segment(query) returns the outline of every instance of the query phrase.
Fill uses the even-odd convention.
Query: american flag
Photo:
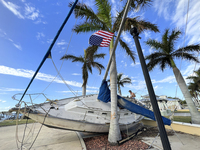
[[[100,30],[91,35],[89,40],[89,44],[98,46],[103,47],[108,47],[112,38],[114,34],[115,33],[113,33],[106,31]]]

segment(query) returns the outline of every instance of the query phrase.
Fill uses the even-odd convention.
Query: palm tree
[[[112,17],[111,10],[111,5],[108,0],[95,0],[95,6],[97,7],[96,12],[91,8],[87,5],[78,3],[75,8],[74,11],[76,19],[77,18],[84,19],[83,23],[77,24],[73,30],[77,33],[86,32],[94,32],[99,30],[103,30],[111,32],[116,34],[119,28],[125,9],[126,3],[121,2],[123,6],[124,6],[122,10],[119,10],[117,16]],[[119,128],[118,120],[117,107],[117,90],[116,86],[117,82],[116,73],[117,75],[116,64],[115,54],[112,58],[112,60],[110,68],[110,75],[111,83],[110,81],[111,97],[111,116],[109,133],[108,140],[110,144],[114,145],[118,144],[117,143],[121,138],[121,134]],[[143,20],[139,20],[138,17],[130,18],[127,17],[125,21],[125,25],[124,26],[123,31],[128,31],[131,29],[131,25],[132,25],[138,28],[140,32],[144,31],[145,30],[151,30],[155,32],[159,32],[159,31],[156,25],[149,22],[147,22]],[[127,43],[122,40],[120,37],[119,42],[122,47],[131,59],[135,62],[135,54],[130,48]],[[151,0],[133,0],[131,4],[131,9],[148,4]],[[109,51],[110,53],[114,46],[114,39],[112,39],[110,45]],[[72,3],[70,3],[70,8],[72,5]]]
[[[130,84],[131,83],[131,79],[129,77],[121,78],[123,77],[123,73],[119,73],[117,76],[117,83],[118,91],[119,95],[123,95],[121,93],[121,87],[120,86],[124,87],[124,84],[128,84],[129,83]],[[107,80],[107,82],[110,82],[110,80]]]
[[[107,55],[103,53],[97,54],[97,46],[92,46],[88,47],[85,51],[84,49],[84,56],[79,56],[79,57],[72,55],[65,55],[60,59],[72,60],[72,62],[79,62],[83,64],[82,67],[82,77],[83,81],[82,90],[82,95],[86,96],[86,87],[88,79],[88,70],[92,75],[92,67],[97,68],[99,72],[99,74],[101,74],[101,70],[104,69],[105,69],[103,65],[98,62],[95,61],[95,59],[104,58],[105,55]]]
[[[154,48],[155,52],[147,56],[146,55],[146,60],[149,60],[147,66],[150,71],[158,65],[163,72],[167,66],[171,68],[172,68],[177,82],[184,96],[190,111],[192,118],[192,123],[196,123],[200,124],[200,114],[194,104],[191,96],[184,79],[182,75],[176,65],[174,61],[175,58],[183,58],[190,61],[199,62],[198,60],[192,52],[200,51],[199,49],[199,45],[191,45],[184,47],[175,50],[175,43],[181,34],[181,32],[177,30],[172,30],[171,34],[169,34],[169,29],[166,29],[166,30],[162,37],[162,41],[160,42],[156,40],[150,39],[146,42],[146,44]]]
[[[199,102],[199,100],[198,100],[200,96],[200,68],[196,71],[194,71],[195,75],[194,76],[190,76],[185,79],[190,79],[193,81],[189,83],[188,88],[192,97],[194,98],[196,104],[199,105],[200,105]]]

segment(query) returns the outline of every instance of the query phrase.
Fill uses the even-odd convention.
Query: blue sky
[[[0,55],[0,111],[7,110],[17,104],[17,101],[12,100],[12,96],[17,93],[23,93],[27,86],[30,80],[45,54],[58,30],[68,13],[70,8],[68,6],[69,0],[59,0],[55,1],[47,0],[0,0],[0,47],[1,45]],[[144,55],[150,55],[154,50],[143,43],[149,38],[160,40],[160,38],[166,28],[175,29],[179,29],[183,32],[182,36],[175,46],[178,48],[190,44],[197,44],[200,40],[200,10],[200,1],[196,0],[190,1],[189,8],[186,34],[184,43],[184,35],[186,26],[186,22],[188,2],[187,0],[154,0],[151,6],[137,12],[130,12],[128,17],[140,16],[140,18],[149,21],[158,25],[160,33],[155,33],[148,31],[141,34],[142,39],[140,40]],[[76,20],[73,14],[64,28],[52,50],[52,57],[58,69],[62,64],[61,74],[70,87],[80,95],[82,91],[81,87],[82,83],[81,68],[81,64],[68,61],[61,61],[60,59],[66,52],[78,56],[83,54],[85,49],[89,46],[88,42],[89,38],[92,33],[85,33],[77,34],[72,32],[72,29],[76,23],[82,22],[80,20]],[[51,59],[47,59],[41,69],[39,73],[27,92],[28,94],[35,93],[39,93],[43,92],[49,99],[58,99],[73,96],[68,87],[64,84],[60,78],[56,78],[52,83],[53,78],[57,75],[56,71],[52,63]],[[121,93],[125,96],[129,95],[128,90],[135,92],[138,99],[143,95],[147,94],[146,87],[138,57],[135,64],[128,58],[123,50],[118,46],[116,51],[117,67],[117,71],[132,79],[132,84],[124,86]],[[156,95],[166,95],[183,99],[183,96],[175,80],[172,69],[166,68],[163,73],[159,68],[155,68],[150,74]],[[97,93],[105,72],[104,70],[100,76],[97,70],[93,69],[93,74],[89,74],[89,78],[87,86],[87,94]],[[197,64],[183,60],[176,60],[176,63],[185,78],[193,73],[193,70],[199,68],[199,64]],[[131,46],[132,50],[136,52],[134,41],[128,32],[122,34],[123,39]],[[120,8],[122,2],[115,0],[111,0],[112,8],[112,15],[116,15],[116,9]],[[100,48],[98,52],[107,53],[105,60],[99,60],[106,68],[108,61],[108,48]],[[83,2],[94,8],[94,0],[83,0]],[[38,98],[34,102],[44,102],[44,99]],[[20,95],[15,97],[20,99]]]

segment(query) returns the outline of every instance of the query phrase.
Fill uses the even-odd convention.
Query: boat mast
[[[108,70],[109,71],[112,59],[112,55],[113,56],[117,46],[119,39],[120,36],[125,22],[126,17],[128,13],[129,8],[131,3],[131,0],[128,0],[125,10],[124,15],[123,13],[122,21],[121,21],[117,36],[115,41],[113,49],[112,48],[110,57],[106,70],[103,80],[106,80],[108,74]]]
[[[73,10],[75,7],[78,1],[79,0],[76,0],[70,10],[68,14],[63,23],[58,31],[51,44],[44,57],[43,58],[43,59],[40,64],[33,76],[27,87],[22,96],[18,104],[21,102],[26,93],[34,79],[42,66],[45,61],[49,56],[50,54],[51,56],[51,49],[52,49],[54,45],[62,30],[67,22],[73,11]]]

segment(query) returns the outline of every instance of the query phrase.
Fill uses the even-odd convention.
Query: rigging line
[[[61,32],[67,22],[73,11],[73,10],[75,7],[78,1],[79,0],[76,0],[70,10],[67,16],[59,29],[51,44],[45,55],[42,60],[39,66],[35,72],[32,78],[23,94],[19,102],[21,102],[24,96],[28,90],[30,86],[35,78],[40,69],[44,63],[46,59],[47,59],[51,52],[51,50],[53,47]]]
[[[57,71],[59,69],[55,70],[58,72],[58,73],[49,84],[50,85],[46,85],[48,86],[42,91],[43,94],[45,90],[46,91],[51,84],[57,77],[59,75],[64,62],[64,60],[62,60],[62,63],[60,67],[59,71]],[[73,35],[74,32],[71,33],[73,34],[71,34],[69,42],[66,50],[64,55],[66,55],[68,51],[69,47],[70,44],[72,39]],[[76,18],[75,25],[73,26],[76,26],[78,18]],[[34,100],[40,96],[42,94],[40,94],[35,98],[34,99]],[[80,7],[78,13],[79,15],[80,12]],[[55,68],[55,63],[53,63],[54,65]],[[51,59],[53,62],[52,58],[51,56]],[[78,94],[77,92],[76,97]],[[82,4],[83,2],[83,0],[82,0]]]
[[[45,121],[48,114],[51,109],[51,106],[48,111],[44,117],[43,123],[42,124],[34,140],[29,149],[30,150],[35,142],[43,126]]]
[[[54,62],[52,58],[51,59],[53,64],[57,72],[57,73],[60,77],[64,83],[74,95],[75,96],[77,96],[73,89],[69,86],[61,75]]]
[[[58,72],[58,74],[62,79],[60,72],[64,63],[64,59],[63,59],[60,67],[59,70],[57,68],[54,62],[53,61],[53,59],[52,62],[53,62],[54,66],[55,67],[57,72]],[[68,54],[67,53],[72,39],[74,31],[72,31],[70,38],[69,43],[66,50],[64,55]],[[78,18],[77,16],[75,23],[74,27],[75,26],[76,26]],[[80,7],[78,11],[78,17],[80,12],[81,7]],[[78,94],[78,92],[75,94],[72,92],[76,97]],[[69,85],[67,85],[67,86],[70,90]],[[63,80],[63,81],[65,84],[67,83]],[[82,4],[83,4],[83,0],[82,0]],[[73,91],[74,91],[74,90],[73,89]]]
[[[188,0],[187,13],[186,20],[185,31],[183,44],[182,55],[180,66],[180,71],[181,69],[183,57],[183,54],[185,42],[186,35],[188,20],[189,6],[190,0]],[[175,97],[177,96],[177,90],[178,86],[176,86],[176,90]],[[178,80],[179,82],[179,78],[181,73],[179,71]],[[177,82],[177,84],[178,84],[178,83]],[[183,94],[184,96],[184,93]]]

